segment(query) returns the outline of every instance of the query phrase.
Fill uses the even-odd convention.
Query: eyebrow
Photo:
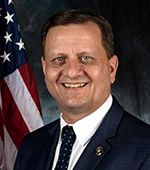
[[[49,56],[54,58],[55,57],[61,56],[66,57],[68,57],[69,56],[67,52],[63,51],[65,52],[62,51],[57,50],[53,51],[49,51],[48,57]],[[81,57],[79,56],[88,55],[93,55],[94,51],[90,49],[83,49],[85,50],[74,53],[75,52],[72,52],[76,55],[75,56]]]
[[[53,53],[49,53],[49,56],[55,57],[56,56],[67,56],[67,54],[65,53],[57,53],[51,52]]]
[[[60,56],[58,55],[64,56],[68,56],[68,54],[66,53],[58,53],[60,52],[56,53],[58,52],[54,53],[53,52],[49,54],[51,55],[49,56]],[[80,56],[81,55],[85,55],[89,54],[90,51],[82,51],[84,52],[79,52],[74,55]]]
[[[87,51],[83,52],[77,53],[78,56],[83,55],[85,55],[89,54],[90,51]]]

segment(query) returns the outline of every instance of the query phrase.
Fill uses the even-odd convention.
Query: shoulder
[[[20,148],[21,147],[25,145],[29,145],[28,146],[33,143],[33,144],[36,143],[40,142],[45,139],[46,140],[47,138],[53,130],[55,131],[59,130],[60,124],[60,122],[58,118],[56,121],[55,119],[55,121],[48,124],[28,134],[23,138]]]
[[[128,131],[131,131],[132,135],[134,134],[138,135],[138,136],[143,138],[144,137],[150,140],[150,125],[141,120],[140,119],[125,111],[125,112],[122,122],[122,128],[124,128]]]
[[[150,143],[150,125],[141,120],[133,115],[133,114],[127,112],[127,110],[126,112],[122,106],[120,106],[120,105],[114,97],[113,108],[112,107],[113,112],[113,116],[117,117],[119,113],[120,114],[123,115],[119,117],[121,118],[120,121],[118,128],[118,129],[120,133],[118,134],[122,134],[126,137],[131,138],[139,138],[148,140]]]
[[[45,166],[44,164],[43,160],[44,161],[47,159],[47,154],[49,154],[55,148],[51,145],[54,144],[54,139],[55,141],[58,139],[60,127],[60,123],[59,119],[34,131],[25,136],[20,145],[19,148],[15,165],[15,168],[13,169],[24,169],[22,170],[29,169],[34,169],[35,166],[40,167],[43,162],[43,167]],[[41,157],[42,158],[44,159],[42,159],[43,161],[41,161]]]

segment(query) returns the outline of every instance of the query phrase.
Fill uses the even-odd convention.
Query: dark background
[[[60,112],[56,103],[48,93],[46,89],[40,61],[41,53],[40,34],[43,23],[54,13],[61,10],[68,9],[74,9],[78,8],[91,11],[95,13],[103,16],[110,21],[112,25],[114,33],[115,43],[115,52],[118,56],[120,64],[118,71],[117,78],[115,83],[112,88],[113,93],[123,107],[132,114],[150,124],[150,0],[14,0],[15,7],[20,26],[23,39],[24,40],[28,58],[35,78],[38,90],[43,113],[44,119],[45,124],[57,118]]]

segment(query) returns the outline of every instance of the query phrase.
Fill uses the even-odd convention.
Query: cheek
[[[110,84],[110,75],[111,77],[110,73],[109,68],[105,67],[101,68],[99,66],[96,70],[96,68],[90,73],[92,74],[90,74],[93,81],[96,87],[97,89],[97,87],[102,88],[104,87],[102,86],[106,87],[104,86],[109,86]]]
[[[98,66],[99,67],[94,67],[93,69],[89,69],[87,72],[90,77],[92,80],[92,81],[96,82],[100,82],[103,78],[104,73],[104,69],[102,69],[102,68]]]
[[[56,83],[57,77],[56,79],[57,75],[56,73],[51,71],[51,69],[49,69],[48,71],[47,69],[45,76],[45,80],[46,86],[50,94],[54,97],[56,97],[56,92],[57,90]]]
[[[54,68],[47,67],[46,70],[45,78],[48,79],[46,80],[50,82],[48,83],[55,83],[57,81],[58,75],[59,75],[57,70],[53,69]]]

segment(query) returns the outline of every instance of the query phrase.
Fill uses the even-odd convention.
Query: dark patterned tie
[[[58,160],[56,165],[55,170],[67,170],[68,166],[71,153],[73,145],[75,141],[76,136],[74,132],[72,127],[67,125],[67,126],[64,127],[62,131],[62,143],[60,149]]]

